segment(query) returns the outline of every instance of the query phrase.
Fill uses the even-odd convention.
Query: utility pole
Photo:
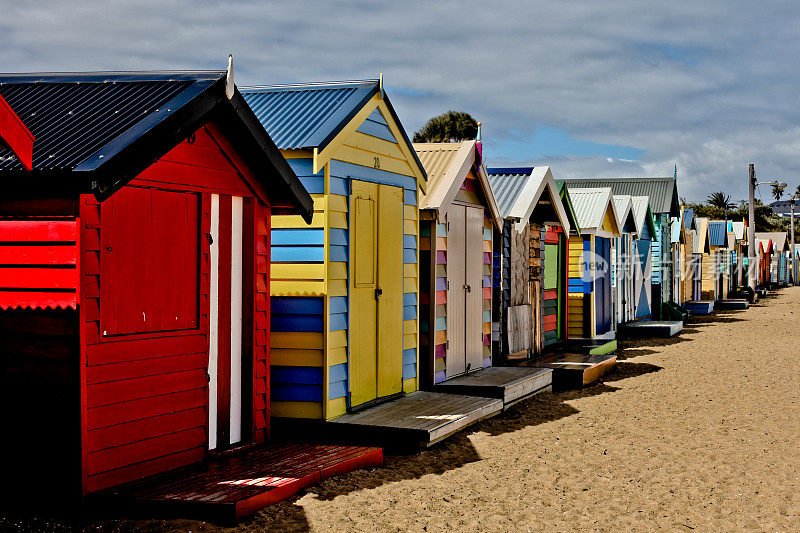
[[[789,198],[789,202],[791,202],[792,210],[792,246],[789,250],[789,257],[791,261],[790,265],[792,265],[792,285],[797,285],[797,270],[795,269],[794,250],[794,203],[798,196],[793,194],[791,198]]]
[[[754,201],[756,180],[755,175],[754,164],[750,163],[749,168],[748,184],[749,190],[749,202],[748,241],[748,284],[749,288],[755,291],[756,283],[756,277],[758,270],[756,265],[755,236],[755,220]]]

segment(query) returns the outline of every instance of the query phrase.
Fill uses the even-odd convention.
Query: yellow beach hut
[[[346,413],[349,409],[418,389],[418,331],[417,314],[419,279],[417,242],[419,193],[424,192],[427,176],[379,80],[360,81],[250,87],[241,89],[244,96],[314,200],[314,219],[309,228],[296,216],[280,214],[280,208],[273,207],[271,289],[272,323],[271,345],[272,416],[328,420]]]

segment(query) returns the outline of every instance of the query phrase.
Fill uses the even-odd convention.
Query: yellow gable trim
[[[610,232],[615,236],[619,236],[620,232],[616,222],[615,217],[610,204],[609,204],[606,210],[605,216],[600,229],[602,231]]]
[[[412,147],[404,141],[404,137],[389,111],[388,107],[377,93],[367,103],[335,137],[323,150],[314,149],[313,156],[313,173],[318,173],[342,148],[346,141],[353,137],[356,131],[372,112],[377,108],[386,121],[391,132],[397,141],[397,145],[417,182],[418,187],[425,191],[425,179],[423,171],[416,162]]]

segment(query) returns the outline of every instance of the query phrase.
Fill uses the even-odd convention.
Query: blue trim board
[[[434,323],[434,331],[446,331],[447,328],[446,317],[436,317]]]
[[[294,263],[301,262],[305,263],[310,262],[324,262],[324,246],[272,246],[271,251],[271,260],[274,262],[285,262]]]
[[[331,315],[341,313],[346,313],[348,310],[348,304],[347,297],[344,296],[340,297],[331,297],[329,301],[329,312]]]
[[[346,246],[348,243],[348,230],[339,228],[330,228],[329,233],[329,240],[331,245],[335,245]]]
[[[289,384],[303,384],[310,385],[314,384],[318,385],[322,384],[323,375],[322,368],[318,367],[304,367],[282,366],[272,366],[270,369],[272,383]]]
[[[413,364],[403,365],[403,379],[408,379],[416,377],[416,365],[415,363]]]
[[[392,133],[386,121],[377,107],[359,127],[356,131],[369,135],[397,144],[397,140]]]
[[[329,327],[330,331],[340,331],[347,330],[348,326],[347,321],[347,313],[340,313],[338,314],[331,314],[329,320]]]
[[[281,332],[323,332],[324,323],[322,315],[284,315],[271,313],[271,327],[272,331]]]
[[[324,245],[324,229],[306,228],[302,229],[271,229],[271,246],[295,246],[318,245]]]
[[[347,363],[342,363],[340,364],[331,366],[329,369],[329,381],[330,383],[342,381],[346,381],[348,377]]]
[[[434,383],[438,383],[442,382],[446,380],[446,371],[441,371],[434,374]]]
[[[411,249],[405,248],[403,251],[403,259],[405,264],[413,264],[417,263],[416,249]]]
[[[416,235],[403,235],[403,249],[412,249],[416,250],[417,244]]]
[[[416,349],[412,348],[411,349],[407,349],[403,351],[403,356],[402,361],[404,365],[416,364]]]
[[[330,180],[331,194],[335,194],[345,196],[349,195],[347,180],[344,178],[331,175]]]
[[[313,158],[299,158],[297,159],[287,159],[286,161],[298,177],[324,177],[324,171],[322,170],[314,175],[313,170]]]
[[[322,298],[318,297],[271,297],[271,314],[293,314],[310,315],[317,314],[322,315],[324,311],[324,303]],[[335,299],[331,297],[331,302]],[[347,300],[343,296],[342,299]]]
[[[416,190],[412,190],[404,189],[404,205],[410,205],[417,206]]]
[[[415,178],[377,169],[367,167],[337,160],[331,160],[331,187],[333,192],[333,177],[345,176],[349,178],[400,187],[409,190],[416,191],[416,182]]]
[[[417,303],[417,297],[416,293],[407,293],[403,295],[403,302],[404,306],[412,305],[416,305]]]
[[[283,384],[272,382],[270,389],[270,396],[272,401],[303,401],[322,402],[322,385]]]
[[[409,306],[403,306],[403,321],[409,320],[413,320],[417,318],[417,312],[416,305]]]
[[[331,382],[329,385],[329,399],[331,400],[348,396],[347,395],[347,381],[341,381],[337,382]]]
[[[347,262],[348,260],[347,246],[343,246],[332,245],[330,248],[330,255],[329,260],[332,262]]]

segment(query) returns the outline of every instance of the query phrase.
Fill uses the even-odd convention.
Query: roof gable
[[[627,195],[613,195],[612,197],[617,217],[617,225],[623,233],[640,234],[640,231],[636,224],[632,211],[632,205],[631,196]]]
[[[48,74],[0,74],[0,92],[19,113],[37,139],[33,148],[33,171],[26,172],[17,159],[0,149],[0,178],[24,177],[9,184],[13,192],[34,198],[41,194],[45,183],[48,194],[72,195],[91,192],[100,200],[107,198],[204,125],[213,121],[251,168],[263,191],[269,191],[269,202],[276,208],[298,213],[310,221],[314,203],[237,90],[230,97],[226,94],[227,76],[225,71],[153,71],[149,72],[103,72]]]
[[[464,182],[471,173],[478,181],[493,221],[498,228],[502,227],[501,220],[501,214],[489,182],[489,177],[478,150],[476,141],[471,140],[457,143],[414,143],[414,148],[419,158],[423,163],[428,179],[427,191],[422,196],[420,200],[420,209],[430,209],[442,212],[446,211],[456,197]]]
[[[693,243],[694,253],[710,253],[710,249],[708,237],[708,218],[697,217],[695,220],[696,228],[696,236]]]
[[[546,204],[552,209],[555,219],[542,221],[546,223],[560,224],[567,235],[572,226],[563,201],[549,166],[540,167],[512,168],[494,168],[488,169],[491,186],[498,200],[498,205],[502,204],[500,211],[503,218],[512,218],[520,220],[517,230],[521,230],[532,215]]]
[[[757,232],[755,235],[757,241],[771,241],[774,246],[774,250],[778,252],[782,252],[789,249],[788,241],[786,232]]]
[[[425,171],[388,97],[384,91],[380,80],[333,82],[243,87],[242,93],[265,128],[274,134],[277,146],[282,150],[309,150],[313,155],[313,173],[319,172],[350,135],[356,131],[392,142],[396,142],[406,158],[421,189],[425,190],[427,178]]]
[[[641,237],[642,233],[646,227],[648,229],[651,239],[655,238],[656,232],[655,225],[653,219],[653,215],[649,203],[649,198],[645,196],[632,196],[632,209],[636,223],[638,235]]]
[[[607,187],[603,188],[578,188],[574,189],[567,183],[568,188],[579,226],[583,232],[594,233],[600,231],[606,231],[616,236],[620,233],[617,223],[618,218],[612,198],[611,189]],[[604,224],[609,227],[604,228]]]
[[[726,221],[715,221],[717,220],[708,222],[709,234],[709,245],[717,247],[727,247],[727,236],[728,234]]]
[[[672,216],[678,216],[680,212],[676,181],[674,177],[655,177],[653,178],[567,178],[568,186],[572,188],[583,188],[610,187],[615,195],[647,196],[650,200],[651,209],[653,213],[667,213]]]

